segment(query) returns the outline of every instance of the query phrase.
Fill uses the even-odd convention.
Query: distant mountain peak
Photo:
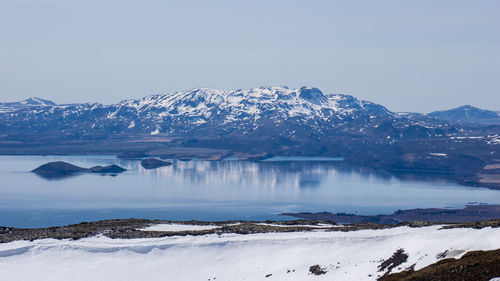
[[[305,100],[318,105],[323,103],[327,101],[327,97],[318,89],[313,87],[301,87],[299,90],[299,97],[300,97]]]
[[[32,97],[25,100],[16,102],[11,102],[1,103],[0,101],[0,113],[10,112],[15,111],[19,109],[34,107],[41,107],[56,106],[56,104],[52,101],[36,97]]]
[[[467,111],[476,110],[484,110],[477,107],[470,105],[462,105],[464,106],[460,106],[454,109],[457,110],[463,110]],[[453,110],[452,108],[451,110]]]
[[[37,97],[32,97],[20,102],[21,104],[37,106],[54,106],[57,105],[53,102],[49,100],[44,99]]]
[[[432,112],[426,116],[447,120],[471,123],[500,123],[500,117],[499,113],[494,111],[481,109],[470,105],[464,105],[448,110],[444,110]]]

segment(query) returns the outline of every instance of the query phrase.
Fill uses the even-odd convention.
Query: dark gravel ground
[[[328,231],[353,231],[367,229],[382,229],[400,226],[421,227],[436,224],[429,222],[416,221],[387,225],[367,223],[344,225],[338,225],[333,222],[314,220],[272,221],[255,222],[249,221],[235,221],[215,222],[193,221],[179,221],[132,219],[122,219],[120,220],[108,220],[93,222],[84,222],[66,226],[43,228],[24,228],[0,227],[0,243],[5,243],[20,240],[32,240],[49,238],[60,239],[71,239],[76,240],[87,237],[102,235],[112,238],[130,239],[139,238],[155,238],[173,236],[220,234],[228,233],[245,234],[279,232],[293,232],[314,231],[321,229]],[[169,223],[192,225],[198,225],[217,226],[216,228],[204,230],[178,231],[148,231],[138,230],[149,226],[159,224],[167,224]],[[500,220],[491,220],[470,223],[456,224],[449,224],[442,227],[444,228],[467,227],[477,228],[490,227],[500,227]]]
[[[310,225],[315,225],[323,223],[332,227],[336,223],[308,220],[282,221],[273,222],[269,221],[264,222],[272,225],[267,225],[262,222],[234,221],[219,222],[185,221],[151,220],[137,219],[123,219],[121,220],[108,220],[93,222],[84,222],[66,226],[43,228],[24,228],[0,227],[0,243],[4,243],[19,240],[30,240],[50,238],[59,239],[79,239],[94,236],[101,234],[111,238],[121,238],[125,239],[142,238],[153,238],[180,235],[200,235],[229,233],[248,234],[256,233],[277,232],[311,231],[318,228],[310,227]],[[167,224],[169,223],[192,225],[207,225],[218,226],[214,229],[190,231],[144,231],[138,230],[154,224]],[[287,226],[289,227],[280,227],[277,225]]]

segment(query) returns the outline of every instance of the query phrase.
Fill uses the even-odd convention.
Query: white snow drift
[[[185,231],[190,231],[209,230],[217,228],[219,227],[215,225],[199,225],[179,224],[157,224],[142,229],[140,230],[147,231],[168,231],[172,232]]]
[[[408,260],[393,271],[401,271],[415,263],[415,270],[436,262],[439,254],[448,251],[446,257],[459,257],[470,250],[488,250],[500,248],[500,228],[440,230],[440,226],[419,228],[400,227],[382,230],[369,230],[346,232],[325,231],[240,235],[234,234],[195,236],[180,236],[152,239],[112,239],[100,236],[74,241],[49,239],[30,241],[17,241],[0,245],[0,271],[2,280],[177,280],[218,280],[373,280],[385,272],[378,272],[378,265],[399,249],[403,249],[409,256]],[[309,266],[318,264],[327,270],[326,274],[317,276],[309,273]]]

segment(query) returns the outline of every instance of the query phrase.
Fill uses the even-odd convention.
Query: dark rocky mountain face
[[[469,105],[465,105],[460,107],[448,110],[438,111],[427,114],[427,116],[446,120],[453,121],[471,123],[494,124],[500,124],[500,113],[493,111],[480,109]]]

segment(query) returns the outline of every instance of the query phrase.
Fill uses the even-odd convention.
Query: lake
[[[459,185],[439,176],[421,175],[409,175],[397,177],[381,171],[349,166],[340,159],[283,157],[275,158],[270,161],[252,162],[234,160],[220,161],[174,161],[174,165],[153,170],[143,170],[139,160],[125,160],[110,156],[0,156],[0,225],[20,227],[42,227],[116,218],[138,218],[184,220],[234,220],[291,219],[278,214],[285,212],[341,212],[361,214],[372,214],[389,213],[399,209],[439,207],[437,208],[456,208],[472,203],[500,204],[500,191]],[[84,167],[99,165],[117,164],[129,170],[117,176],[90,174],[85,174],[58,180],[47,180],[28,171],[50,161],[64,161]]]

